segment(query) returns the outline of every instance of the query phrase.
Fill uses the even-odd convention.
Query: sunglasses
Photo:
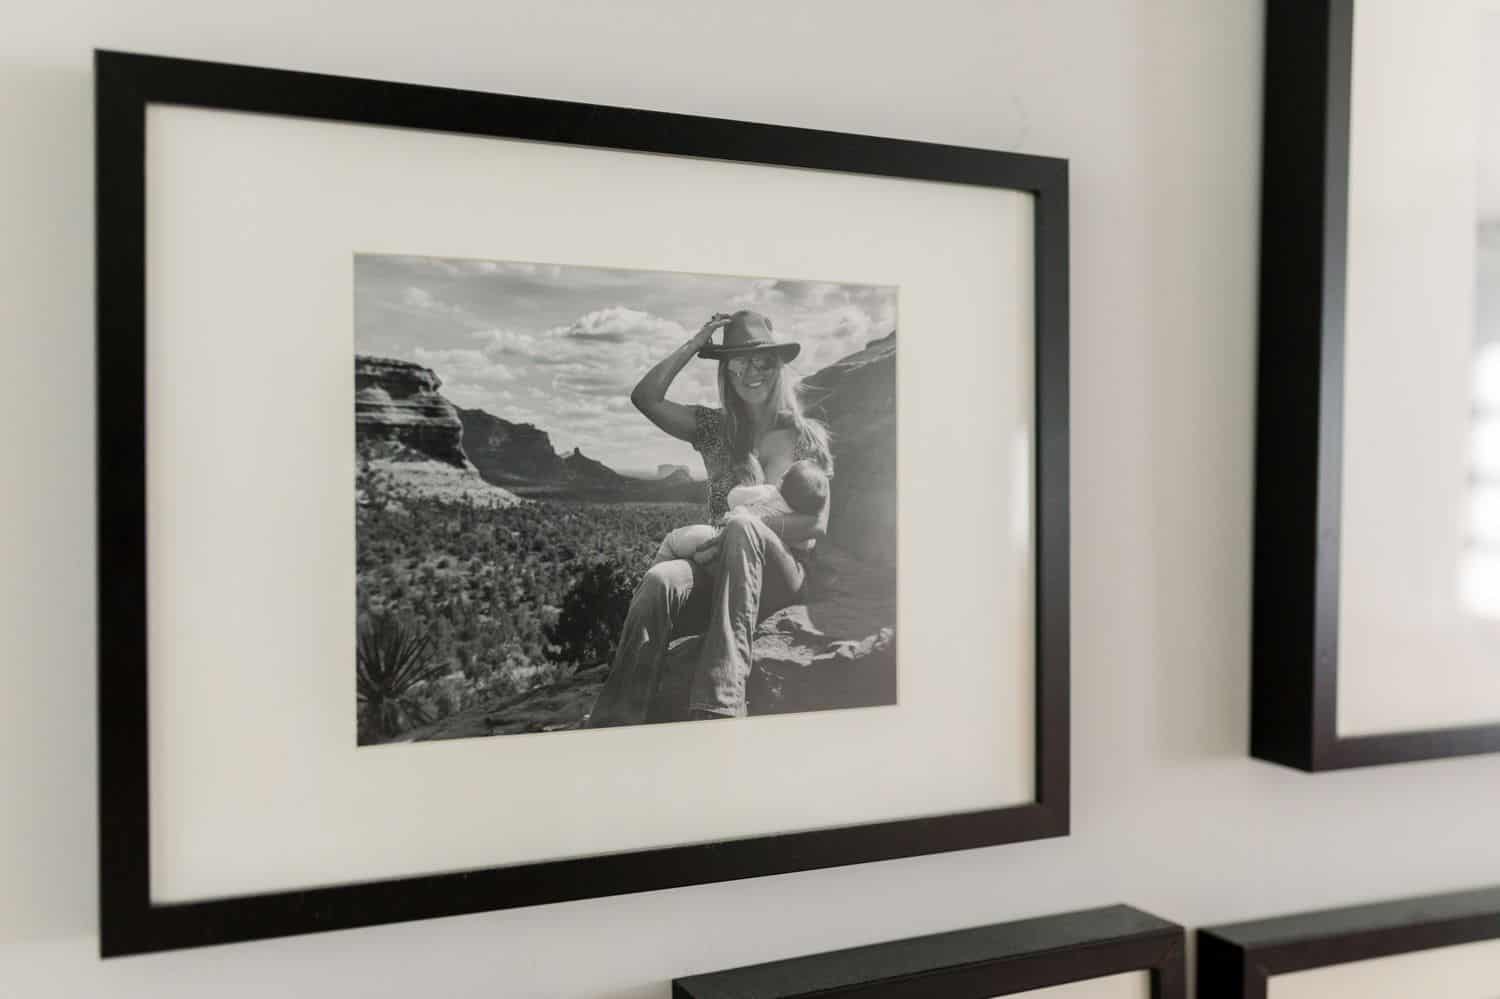
[[[763,373],[768,373],[779,369],[782,365],[782,361],[779,355],[773,354],[763,354],[729,359],[728,365],[731,372],[742,376],[753,369]]]

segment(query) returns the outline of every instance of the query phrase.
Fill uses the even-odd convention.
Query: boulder
[[[812,623],[805,606],[798,606],[773,614],[757,631],[754,666],[748,680],[747,703],[751,714],[783,713],[890,704],[896,703],[896,656],[894,627],[887,626],[859,640],[831,640]]]
[[[831,433],[835,464],[829,524],[830,538],[861,558],[892,566],[896,560],[898,479],[896,385],[896,335],[894,331],[885,337],[870,341],[864,349],[814,373],[802,381],[809,414],[826,422]]]

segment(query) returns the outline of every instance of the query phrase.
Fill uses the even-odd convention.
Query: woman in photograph
[[[634,594],[607,679],[588,722],[591,727],[630,725],[671,716],[672,709],[654,705],[668,646],[674,635],[703,634],[686,708],[692,719],[744,716],[753,632],[760,619],[801,599],[810,553],[828,525],[827,489],[815,511],[758,515],[741,508],[729,510],[729,495],[740,469],[758,462],[766,483],[779,483],[795,463],[813,463],[828,477],[833,471],[827,431],[820,422],[804,415],[793,382],[782,367],[800,352],[800,344],[775,339],[769,318],[745,309],[731,315],[715,314],[693,337],[649,370],[632,392],[632,403],[656,426],[701,452],[708,476],[708,516],[720,529],[688,557],[660,561],[649,569]],[[718,361],[719,408],[684,405],[665,399],[672,382],[694,356]],[[722,344],[711,343],[714,332],[723,329]]]

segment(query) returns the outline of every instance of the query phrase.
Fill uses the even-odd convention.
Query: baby
[[[765,484],[763,471],[754,456],[750,456],[734,469],[737,485],[726,495],[730,510],[742,509],[759,518],[797,513],[815,515],[821,510],[829,494],[828,477],[818,464],[809,460],[797,460],[787,470],[779,485]],[[692,556],[700,547],[718,533],[719,528],[706,524],[694,524],[672,530],[662,541],[653,564]]]

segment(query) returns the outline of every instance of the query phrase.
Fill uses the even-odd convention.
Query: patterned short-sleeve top
[[[710,521],[716,521],[728,511],[727,495],[735,485],[734,466],[725,426],[725,415],[722,409],[694,405],[695,431],[692,446],[702,454],[708,479],[708,501]],[[818,460],[821,465],[820,455],[799,442],[794,449],[793,460]]]

